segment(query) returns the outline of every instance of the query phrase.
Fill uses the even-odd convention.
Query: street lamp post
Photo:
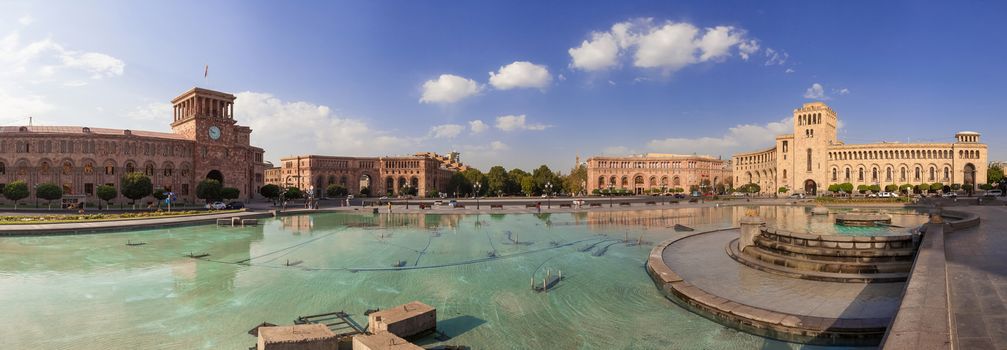
[[[405,183],[402,188],[406,198],[405,199],[405,209],[409,209],[409,197],[411,185],[409,183]]]
[[[550,181],[545,184],[546,193],[547,197],[547,208],[551,209],[551,191],[553,186]]]
[[[481,182],[476,182],[473,187],[474,187],[474,194],[477,204],[477,210],[481,209],[480,208],[479,194],[481,187],[482,187]]]

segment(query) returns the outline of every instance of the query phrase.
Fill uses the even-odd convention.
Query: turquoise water
[[[407,214],[371,215],[329,213],[263,220],[261,226],[240,228],[201,226],[90,235],[0,238],[0,341],[9,349],[245,349],[255,342],[245,331],[262,322],[289,324],[298,316],[346,309],[360,324],[367,323],[362,311],[419,300],[438,308],[438,328],[454,338],[442,344],[428,338],[422,345],[457,344],[479,349],[778,349],[809,348],[770,340],[729,329],[674,305],[658,292],[644,270],[644,261],[655,243],[681,235],[668,227],[678,223],[704,230],[736,225],[744,207],[560,214],[436,215]],[[546,270],[562,270],[565,279],[549,294],[530,291],[530,278],[542,279]],[[763,207],[759,211],[774,220],[800,216],[803,208]],[[183,256],[190,253],[209,253],[204,261]],[[401,260],[409,270],[387,270]],[[148,243],[141,246],[125,246],[127,241]],[[302,260],[293,268],[285,264]]]

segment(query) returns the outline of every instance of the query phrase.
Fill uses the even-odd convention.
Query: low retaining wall
[[[0,236],[20,236],[88,234],[106,232],[115,232],[185,226],[211,224],[215,224],[218,219],[228,219],[235,217],[242,219],[254,219],[272,217],[269,212],[240,212],[239,213],[211,214],[175,217],[88,222],[69,223],[39,224],[0,225]]]
[[[794,245],[818,248],[849,249],[902,249],[911,248],[913,243],[913,235],[885,236],[854,236],[832,235],[823,235],[799,233],[772,228],[761,229],[761,236],[765,238]]]

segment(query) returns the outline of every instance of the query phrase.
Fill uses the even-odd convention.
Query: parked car
[[[947,192],[942,194],[942,197],[947,198],[955,198],[957,197],[957,193],[953,192]]]
[[[226,209],[241,209],[245,207],[243,203],[238,201],[233,201],[226,204]]]
[[[1003,195],[1003,191],[999,189],[994,189],[986,192],[986,196],[1001,196]]]
[[[794,193],[789,196],[789,198],[803,199],[806,196],[802,193]]]
[[[448,206],[451,208],[455,208],[458,204],[458,202],[456,200],[452,199],[450,200],[449,201]]]
[[[680,193],[676,194],[673,196],[677,199],[683,199],[687,197],[684,194]]]
[[[867,194],[867,197],[870,198],[878,198],[879,196],[879,194],[875,193],[871,193]]]
[[[222,202],[214,202],[206,205],[206,209],[222,210],[227,208],[226,204]]]
[[[884,191],[886,192],[880,192],[878,195],[878,197],[883,198],[897,198],[898,196],[898,194],[894,192],[890,192]]]

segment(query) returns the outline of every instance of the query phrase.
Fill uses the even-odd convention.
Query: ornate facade
[[[406,193],[405,189],[415,189],[418,196],[424,196],[432,191],[448,192],[448,184],[454,172],[468,167],[459,162],[456,154],[451,157],[438,156],[434,153],[421,153],[414,156],[384,157],[350,157],[309,155],[288,157],[280,160],[281,166],[266,170],[268,182],[283,187],[293,186],[316,196],[321,196],[329,185],[335,184],[346,188],[350,194],[360,194],[362,189],[367,188],[373,196],[391,195],[395,196]]]
[[[654,190],[660,191],[677,188],[688,190],[694,187],[705,192],[713,192],[717,186],[731,182],[731,165],[729,161],[707,156],[650,153],[620,157],[597,156],[587,159],[587,193],[605,189],[625,189],[636,194],[642,194]]]
[[[837,139],[838,116],[832,109],[822,102],[811,102],[793,111],[794,134],[776,136],[775,146],[764,150],[734,155],[732,159],[734,166],[733,174],[736,186],[751,183],[759,184],[761,193],[776,193],[780,187],[785,187],[791,193],[819,194],[831,184],[850,182],[855,185],[879,185],[882,189],[887,185],[931,183],[954,184],[982,184],[986,182],[988,147],[980,142],[980,133],[963,131],[955,134],[955,143],[911,143],[889,142],[848,145]]]
[[[263,183],[263,150],[249,144],[250,128],[236,124],[232,108],[235,97],[229,94],[194,87],[174,99],[172,133],[73,126],[0,126],[0,185],[23,179],[30,188],[43,183],[53,183],[63,188],[64,196],[93,203],[99,201],[95,196],[95,187],[105,184],[118,188],[122,176],[130,172],[142,172],[151,178],[155,188],[162,187],[175,193],[180,200],[195,203],[195,185],[205,177],[222,181],[224,186],[238,188],[242,199],[252,198]],[[119,194],[117,201],[128,201]]]

